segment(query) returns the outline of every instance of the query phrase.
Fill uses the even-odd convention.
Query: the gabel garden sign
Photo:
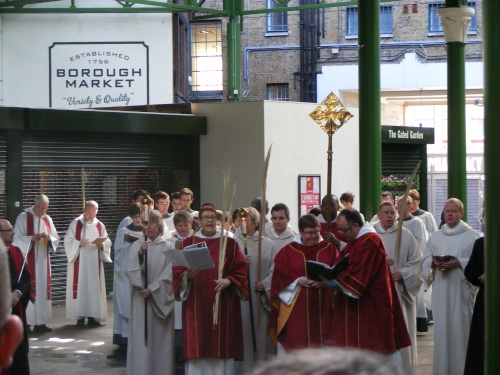
[[[49,106],[53,108],[88,108],[145,105],[149,104],[149,60],[148,47],[142,42],[77,42],[73,43],[54,43],[49,49],[50,101]]]

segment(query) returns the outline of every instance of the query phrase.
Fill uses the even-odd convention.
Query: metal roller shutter
[[[99,204],[98,218],[104,223],[113,243],[119,222],[127,215],[127,210],[132,192],[137,189],[144,189],[152,194],[160,189],[169,193],[187,186],[191,186],[193,167],[197,162],[196,158],[197,137],[157,135],[153,137],[146,135],[101,134],[96,136],[82,133],[56,134],[26,133],[23,139],[23,202],[24,208],[31,206],[35,196],[42,192],[50,198],[49,214],[52,218],[61,238],[57,251],[52,257],[53,287],[53,300],[65,300],[67,261],[64,250],[63,242],[65,233],[71,221],[82,213],[83,200],[82,193],[82,167],[85,172],[85,200],[96,200]],[[113,285],[113,265],[108,263],[105,267],[107,292],[112,291]]]
[[[7,160],[7,144],[5,134],[0,133],[0,218],[7,218],[7,203],[6,186],[7,182],[6,178]]]

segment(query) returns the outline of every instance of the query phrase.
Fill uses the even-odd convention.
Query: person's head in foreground
[[[10,315],[11,299],[11,295],[9,269],[8,260],[6,250],[4,243],[0,239],[0,370],[10,367],[12,360],[12,355],[21,341],[23,336],[23,329],[22,322],[18,316]]]
[[[382,355],[368,351],[354,349],[332,348],[324,348],[322,349],[309,349],[294,351],[265,363],[252,373],[252,375],[266,375],[270,374],[275,375],[417,375],[413,370],[404,370],[392,363],[389,356]]]

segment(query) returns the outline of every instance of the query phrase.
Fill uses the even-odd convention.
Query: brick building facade
[[[242,100],[255,100],[268,99],[298,101],[320,101],[315,96],[317,90],[315,86],[316,77],[324,66],[357,64],[358,59],[357,20],[357,6],[342,6],[320,9],[282,13],[252,14],[244,16],[241,37]],[[446,2],[434,0],[402,0],[381,4],[380,20],[381,30],[381,64],[400,63],[407,51],[416,53],[419,61],[423,63],[446,62],[446,49],[443,33],[436,10]],[[466,61],[482,61],[482,0],[472,0],[467,3],[477,11],[469,29]],[[220,52],[223,86],[226,90],[227,78],[225,73],[227,68],[226,19],[216,20],[191,21],[191,27],[195,24],[219,24],[220,33]],[[273,0],[248,0],[244,2],[245,10],[253,10],[277,7]],[[219,90],[218,96],[211,92],[206,96],[203,91],[193,90],[194,100],[214,99],[225,100],[227,93]],[[315,0],[289,0],[287,7],[319,3]],[[206,1],[205,7],[222,8],[222,1]],[[191,62],[193,68],[193,41],[196,37],[192,32],[191,49]]]

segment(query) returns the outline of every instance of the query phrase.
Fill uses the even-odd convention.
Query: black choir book
[[[341,258],[335,265],[331,267],[324,263],[316,261],[308,260],[306,262],[306,273],[308,279],[318,281],[322,281],[319,275],[322,275],[325,279],[330,280],[334,279],[345,269],[346,269],[349,263],[348,253],[347,255]]]

